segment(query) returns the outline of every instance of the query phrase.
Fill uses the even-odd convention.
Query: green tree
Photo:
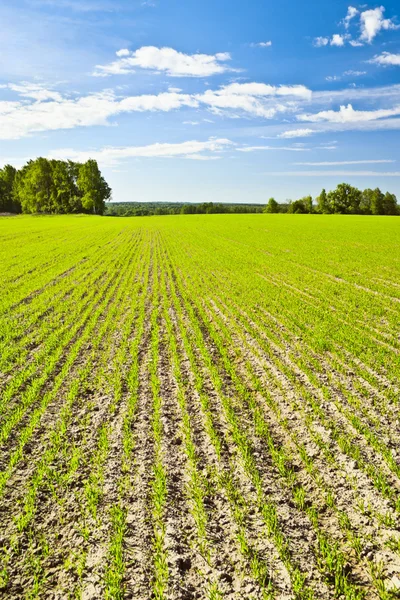
[[[279,213],[279,205],[277,201],[272,197],[271,197],[268,202],[264,209],[263,213]]]
[[[374,193],[373,189],[367,188],[362,192],[360,204],[360,213],[362,214],[371,215],[372,213],[372,200]]]
[[[383,199],[383,214],[388,215],[398,215],[399,213],[399,208],[397,204],[397,199],[395,195],[391,193],[387,192],[386,193]]]
[[[197,206],[193,204],[184,204],[181,209],[180,213],[183,214],[195,214],[197,211]]]
[[[310,195],[302,198],[302,200],[305,212],[310,214],[313,213],[313,203],[312,196]]]
[[[374,215],[381,215],[385,214],[384,211],[384,195],[380,189],[376,188],[373,192],[371,198],[371,213]]]
[[[327,195],[330,212],[338,214],[358,214],[360,211],[360,205],[362,196],[361,191],[349,184],[342,183],[337,186],[338,187]]]
[[[0,212],[20,212],[21,208],[19,204],[14,197],[14,183],[17,171],[12,165],[6,164],[3,169],[0,169]]]
[[[77,183],[78,189],[81,195],[81,200],[83,209],[88,212],[92,212],[95,214],[103,214],[105,209],[105,202],[111,198],[111,189],[101,174],[96,161],[90,158],[87,162],[79,166],[79,171],[77,179]]]
[[[50,162],[44,158],[39,158],[34,161],[29,161],[18,173],[15,179],[14,194],[21,204],[23,213],[49,213],[54,212],[54,196],[52,172]]]
[[[83,212],[81,197],[77,185],[77,179],[79,172],[79,165],[70,161],[52,160],[51,163],[53,183],[52,195],[52,204],[55,208],[55,212],[60,213],[68,213]]]
[[[326,190],[322,189],[321,193],[317,198],[317,212],[321,213],[322,214],[328,214],[330,211],[329,205],[327,197]]]
[[[311,196],[307,196],[303,198],[295,201],[294,201],[289,204],[288,213],[295,214],[307,214],[313,212],[312,197]]]

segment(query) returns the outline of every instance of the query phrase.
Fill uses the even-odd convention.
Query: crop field
[[[399,218],[298,215],[197,215],[122,219],[78,216],[0,218],[0,598],[11,599],[232,599],[387,599],[400,597],[400,222]]]

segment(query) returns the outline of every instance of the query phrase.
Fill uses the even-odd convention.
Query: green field
[[[400,436],[399,413],[400,361],[400,219],[386,216],[258,215],[203,215],[117,219],[85,216],[0,218],[0,598],[165,599],[388,599],[400,596]]]

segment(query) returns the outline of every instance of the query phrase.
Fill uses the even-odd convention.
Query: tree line
[[[389,192],[383,193],[379,188],[360,190],[346,183],[339,184],[336,189],[328,192],[324,188],[314,203],[312,196],[306,196],[298,200],[279,204],[274,198],[270,198],[266,206],[258,204],[238,204],[205,202],[192,204],[156,202],[152,203],[106,203],[111,197],[111,189],[100,172],[97,162],[91,159],[84,163],[42,158],[30,161],[19,170],[10,165],[5,165],[0,171],[0,213],[29,213],[56,214],[79,213],[105,214],[109,216],[135,216],[185,214],[269,213],[320,214],[400,215],[400,209],[395,195]]]
[[[265,213],[320,214],[347,214],[370,215],[400,215],[400,207],[397,203],[397,199],[395,195],[389,192],[383,193],[379,188],[360,190],[346,183],[341,183],[333,190],[326,194],[325,188],[316,199],[315,205],[311,196],[306,196],[298,200],[292,201],[286,204],[280,204],[273,198],[271,197],[264,210]]]
[[[100,172],[97,162],[91,159],[84,163],[42,158],[38,158],[30,161],[19,170],[10,165],[6,165],[0,171],[0,212],[56,214],[79,213],[104,214],[106,203],[111,197],[111,189]]]
[[[110,203],[106,205],[106,210],[105,215],[110,216],[141,216],[164,215],[191,214],[236,214],[259,213],[263,212],[264,206],[259,204],[226,204],[209,202],[203,203],[195,203],[191,204],[185,203],[155,202],[144,203],[136,202],[128,202],[126,203]]]

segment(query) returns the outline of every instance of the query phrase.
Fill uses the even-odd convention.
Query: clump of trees
[[[289,202],[288,204],[279,204],[271,197],[264,209],[264,213],[276,213],[285,212],[295,214],[347,214],[370,215],[400,215],[400,208],[397,203],[397,199],[395,195],[389,192],[383,193],[379,188],[373,189],[366,189],[362,191],[346,183],[340,183],[336,189],[326,193],[325,188],[316,199],[315,205],[311,196],[306,196],[301,199]]]
[[[81,213],[103,214],[106,206],[105,202],[111,198],[111,189],[100,172],[97,162],[91,159],[84,163],[41,158],[31,160],[19,170],[9,165],[0,170],[0,212],[56,214]]]

